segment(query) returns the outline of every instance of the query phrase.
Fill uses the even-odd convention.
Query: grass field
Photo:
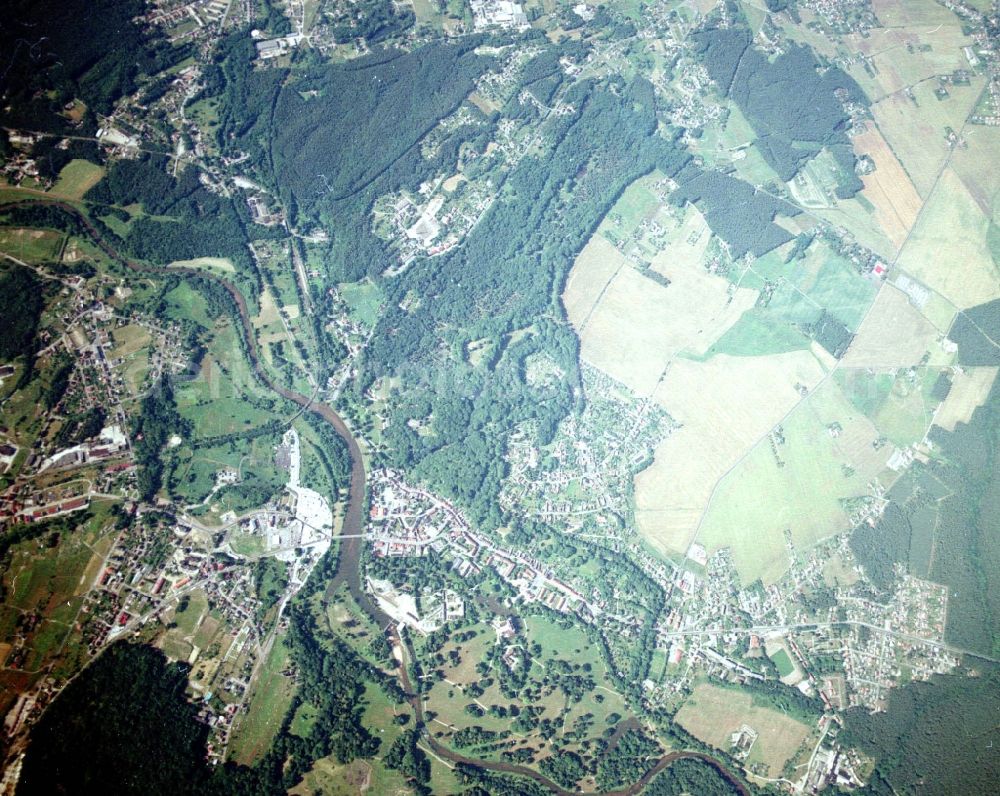
[[[16,228],[0,229],[0,251],[16,258],[30,263],[49,262],[58,262],[65,235],[56,231]]]
[[[991,253],[988,240],[991,219],[985,214],[955,172],[950,168],[945,170],[909,240],[900,255],[899,265],[917,279],[941,294],[959,308],[968,308],[1000,297],[1000,273]]]
[[[789,530],[796,545],[803,549],[825,537],[847,529],[850,523],[840,500],[866,494],[868,481],[880,472],[893,449],[889,445],[876,452],[871,445],[880,433],[862,413],[845,399],[836,383],[830,380],[782,422],[783,443],[774,435],[760,444],[721,481],[704,518],[698,538],[710,551],[730,546],[735,566],[744,584],[759,577],[770,583],[782,575],[788,564],[784,533]],[[829,428],[836,422],[841,426],[838,436],[832,435]]]
[[[802,399],[796,385],[812,388],[824,375],[823,367],[810,351],[796,351],[772,356],[754,357],[715,356],[703,363],[680,359],[673,362],[653,397],[681,426],[656,449],[653,464],[638,474],[635,483],[635,515],[639,529],[654,548],[666,554],[685,553],[718,481]]]
[[[51,192],[71,199],[80,199],[95,185],[101,180],[105,172],[103,167],[82,159],[73,159],[62,169]]]
[[[374,326],[378,319],[385,298],[380,288],[372,282],[359,282],[357,283],[345,283],[340,286],[342,296],[355,320],[368,326]]]
[[[182,260],[171,262],[167,267],[180,268],[188,268],[217,273],[223,275],[230,275],[235,273],[235,267],[231,261],[227,258],[217,257],[201,257],[189,260]]]
[[[885,285],[879,293],[871,310],[842,360],[843,367],[872,368],[903,367],[919,364],[925,353],[931,349],[940,350],[936,342],[940,333],[910,302],[905,294],[892,285]]]
[[[288,665],[289,652],[284,643],[284,636],[279,634],[261,670],[248,709],[235,728],[229,749],[230,757],[239,763],[250,764],[266,751],[285,716],[295,692],[294,681],[281,673]]]
[[[717,748],[728,751],[730,747],[730,735],[738,730],[743,723],[748,724],[757,731],[758,737],[747,760],[748,764],[759,762],[767,766],[769,776],[777,777],[787,761],[793,757],[810,733],[810,728],[803,723],[767,707],[754,705],[751,695],[738,691],[703,683],[695,688],[693,693],[675,716],[678,723],[697,738]]]

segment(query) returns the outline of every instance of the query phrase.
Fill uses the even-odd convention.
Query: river
[[[98,247],[111,258],[137,273],[192,275],[215,282],[225,288],[234,301],[240,318],[241,332],[249,359],[258,378],[268,389],[326,421],[347,445],[351,461],[351,480],[341,533],[348,537],[340,542],[337,572],[329,588],[335,590],[345,583],[355,601],[379,627],[386,628],[405,649],[405,656],[413,657],[412,645],[400,638],[391,619],[373,604],[362,587],[360,566],[363,543],[366,476],[363,457],[356,438],[341,417],[329,406],[277,384],[261,365],[258,348],[245,298],[233,283],[218,275],[186,267],[171,268],[143,265],[124,256],[108,243],[84,215],[71,205],[57,201],[32,200],[0,206],[0,212],[15,206],[38,205],[55,206],[78,220]],[[516,764],[469,758],[442,745],[424,728],[421,738],[436,755],[451,762],[475,766],[488,770],[527,777],[561,796],[573,796],[574,792],[566,790],[538,772]],[[677,751],[664,754],[641,779],[624,789],[606,792],[606,796],[636,796],[661,772],[676,760],[695,757],[711,765],[745,796],[749,794],[741,782],[716,759],[698,752]],[[426,726],[422,698],[412,687],[404,662],[397,672],[420,727]]]

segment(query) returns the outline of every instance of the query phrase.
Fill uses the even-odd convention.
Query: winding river
[[[233,299],[238,311],[242,335],[250,362],[260,382],[273,392],[326,421],[347,445],[351,461],[351,478],[342,531],[348,538],[341,540],[338,568],[330,588],[335,589],[345,582],[355,601],[379,627],[388,627],[396,642],[404,647],[406,656],[413,658],[412,646],[401,639],[391,619],[372,603],[362,587],[360,565],[363,543],[366,474],[362,453],[355,437],[341,417],[331,407],[277,384],[261,365],[257,343],[245,298],[233,283],[215,274],[186,267],[171,268],[143,265],[124,256],[106,241],[86,216],[73,206],[60,201],[28,200],[0,205],[0,212],[19,206],[55,206],[76,219],[98,247],[113,259],[136,273],[187,274],[213,281],[223,287]],[[488,770],[527,777],[560,796],[574,796],[575,792],[566,790],[537,771],[511,763],[469,758],[442,745],[424,728],[421,738],[435,755],[454,764],[464,764]],[[664,755],[636,782],[624,789],[606,792],[605,796],[636,796],[660,773],[675,761],[686,758],[695,758],[710,764],[742,794],[748,796],[746,786],[716,759],[698,752],[674,751]],[[422,698],[413,688],[405,665],[400,665],[398,674],[420,727],[426,726]]]

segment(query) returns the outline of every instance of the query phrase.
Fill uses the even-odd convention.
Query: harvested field
[[[105,172],[103,167],[83,159],[73,159],[62,169],[51,192],[70,199],[80,199],[95,185],[101,180]]]
[[[926,351],[937,347],[938,330],[911,304],[905,294],[892,285],[885,284],[879,294],[873,306],[841,362],[843,367],[904,367],[918,364]]]
[[[754,705],[753,697],[748,693],[703,683],[695,688],[692,695],[677,713],[675,720],[690,733],[704,742],[726,751],[730,749],[732,733],[737,732],[744,723],[750,726],[759,734],[748,759],[748,763],[760,762],[767,766],[769,777],[777,777],[787,761],[793,757],[811,732],[806,724],[770,708]]]
[[[876,207],[875,216],[886,235],[897,249],[901,247],[916,220],[923,202],[898,160],[877,128],[871,126],[866,131],[854,138],[855,152],[859,155],[868,155],[875,164],[875,171],[862,177],[865,186],[864,195]]]
[[[953,375],[951,390],[943,403],[939,406],[934,418],[935,424],[948,431],[954,431],[958,423],[968,423],[975,409],[985,403],[998,372],[998,367],[978,367],[966,369]]]
[[[608,284],[589,315],[579,313],[577,303],[568,315],[581,337],[581,357],[623,383],[639,395],[645,396],[652,393],[669,361],[681,352],[700,356],[753,305],[757,295],[756,291],[733,288],[724,278],[707,274],[699,265],[671,260],[667,251],[656,256],[656,269],[672,281],[667,288],[630,267],[621,268]],[[595,284],[599,282],[606,269],[595,269]]]
[[[943,173],[899,259],[900,267],[962,309],[988,302],[1000,296],[1000,272],[993,260],[988,243],[990,220],[983,212],[954,171],[949,168]]]
[[[639,529],[653,547],[665,553],[682,553],[687,550],[718,481],[802,399],[797,387],[813,388],[824,376],[824,369],[810,352],[803,350],[761,357],[736,357],[718,355],[705,362],[675,360],[653,397],[682,426],[657,448],[652,465],[637,476],[635,485],[636,519]]]
[[[896,155],[921,196],[927,198],[935,182],[936,176],[951,152],[947,142],[945,128],[961,129],[967,116],[975,104],[983,88],[983,79],[974,75],[969,86],[949,85],[950,96],[941,102],[934,94],[937,81],[926,81],[915,85],[912,89],[915,100],[911,100],[904,92],[897,92],[873,104],[871,110],[878,127]]]

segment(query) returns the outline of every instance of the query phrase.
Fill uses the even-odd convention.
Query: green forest
[[[892,691],[886,712],[872,713],[860,706],[846,711],[842,741],[859,749],[876,760],[876,774],[864,792],[877,795],[926,793],[981,794],[994,792],[1000,777],[1000,757],[994,751],[1000,744],[1000,669],[993,665],[971,660],[972,671],[948,676],[936,675],[928,682],[917,682]]]
[[[819,71],[816,58],[808,47],[791,44],[784,53],[773,60],[752,45],[752,34],[746,28],[711,28],[694,34],[693,38],[708,71],[722,95],[732,99],[757,133],[756,144],[765,159],[783,181],[790,181],[804,164],[826,147],[840,165],[841,181],[836,192],[840,198],[850,198],[864,186],[855,174],[853,148],[847,133],[849,118],[844,108],[845,101],[867,106],[867,97],[854,80],[836,66]]]

